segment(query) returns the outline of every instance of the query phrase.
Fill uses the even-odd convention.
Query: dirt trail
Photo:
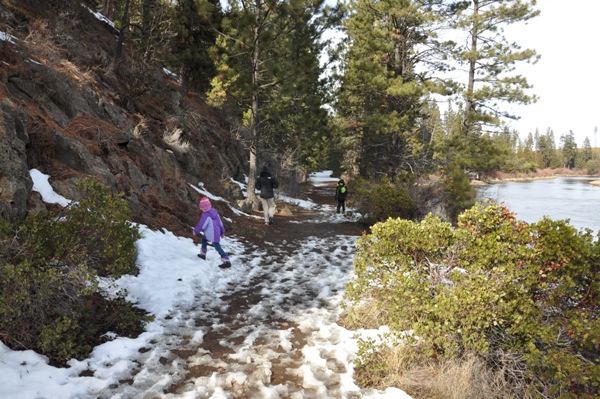
[[[165,345],[163,355],[156,359],[156,350],[144,360],[143,353],[137,362],[146,362],[146,369],[154,370],[154,374],[169,373],[177,383],[164,387],[160,396],[155,395],[158,383],[150,384],[151,375],[136,377],[117,389],[120,398],[189,398],[220,397],[233,399],[274,397],[287,398],[360,398],[360,392],[341,392],[341,378],[348,378],[345,364],[324,349],[317,350],[322,360],[320,366],[308,365],[306,351],[315,350],[315,336],[320,327],[297,321],[297,314],[321,312],[326,321],[333,324],[338,314],[338,303],[330,299],[343,289],[351,268],[354,241],[362,232],[361,227],[338,214],[332,221],[334,185],[311,187],[308,197],[319,206],[315,211],[293,207],[291,216],[276,216],[274,225],[265,226],[262,219],[253,220],[237,232],[243,238],[246,251],[235,259],[233,268],[244,267],[249,273],[236,284],[232,284],[220,298],[205,298],[201,292],[189,309],[178,309],[179,315],[186,313],[181,322],[171,327],[172,335],[156,345]],[[202,331],[201,339],[197,338],[198,331]],[[270,396],[274,389],[278,396]],[[189,331],[182,336],[182,329]],[[335,343],[336,337],[329,338]]]
[[[274,225],[265,226],[263,219],[255,220],[245,224],[237,233],[245,239],[257,246],[262,247],[265,241],[272,242],[276,248],[282,243],[297,242],[308,237],[329,237],[339,235],[351,235],[360,236],[362,232],[361,225],[349,221],[345,223],[333,222],[322,214],[327,213],[333,213],[337,203],[334,199],[336,182],[315,186],[309,186],[306,193],[307,198],[318,205],[318,209],[310,210],[288,204],[278,204],[278,208],[289,208],[292,212],[292,216],[276,216]],[[289,252],[288,248],[284,246],[285,250]]]

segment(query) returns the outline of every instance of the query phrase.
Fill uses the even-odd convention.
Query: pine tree
[[[543,168],[547,168],[555,166],[557,164],[556,157],[556,147],[554,137],[554,132],[548,127],[546,134],[541,135],[540,136],[536,130],[536,151],[538,155],[538,167]]]
[[[562,152],[564,159],[564,167],[571,169],[575,166],[575,162],[577,154],[577,146],[574,134],[571,130],[568,134],[562,135],[560,139]]]
[[[174,6],[174,12],[173,23],[176,34],[172,41],[169,62],[174,69],[179,71],[183,87],[202,92],[206,92],[210,86],[210,81],[216,74],[216,68],[210,54],[216,44],[217,31],[220,27],[220,21],[222,17],[220,2],[216,0],[178,0]]]
[[[435,102],[432,101],[427,103],[427,116],[421,129],[423,132],[422,140],[424,143],[428,141],[428,150],[431,154],[432,160],[441,161],[445,158],[445,144],[447,140],[447,136],[444,128],[444,124],[441,113],[438,106]]]
[[[290,137],[294,140],[307,132],[314,133],[314,127],[324,123],[326,113],[322,112],[316,80],[321,72],[317,57],[323,44],[319,43],[320,34],[330,21],[330,16],[323,0],[230,0],[223,22],[223,27],[217,42],[221,52],[217,61],[218,74],[212,81],[208,97],[213,104],[226,106],[244,120],[239,134],[246,140],[250,156],[249,168],[248,201],[256,204],[254,193],[254,177],[263,151],[281,152],[291,147]],[[312,115],[308,121],[303,121],[302,116]],[[299,138],[300,143],[306,148],[307,143]],[[274,144],[278,144],[278,148],[268,148]],[[279,143],[276,136],[282,139]]]
[[[500,149],[500,153],[503,154],[502,158],[499,163],[499,169],[508,172],[514,172],[522,168],[521,166],[524,162],[519,156],[519,149],[521,148],[518,131],[510,130],[508,127],[504,127],[501,132],[493,133],[491,137],[496,146]]]
[[[515,43],[509,43],[504,34],[504,27],[510,24],[526,21],[538,15],[539,11],[534,9],[536,0],[472,0],[468,1],[454,2],[457,12],[457,18],[452,27],[467,32],[469,39],[465,46],[455,46],[455,53],[468,70],[467,84],[463,96],[464,100],[463,133],[468,134],[481,131],[485,126],[492,127],[500,125],[502,118],[516,119],[517,117],[501,109],[501,104],[515,103],[526,104],[536,101],[536,97],[526,94],[526,90],[531,88],[525,77],[518,75],[510,75],[516,62],[536,62],[540,58],[533,49],[522,49]]]
[[[583,143],[583,147],[582,157],[584,162],[586,162],[592,159],[593,157],[592,147],[589,138],[586,136]]]
[[[421,136],[419,126],[423,117],[422,113],[427,77],[417,72],[417,65],[424,62],[426,55],[422,50],[429,37],[428,29],[432,20],[432,2],[426,1],[396,0],[385,2],[374,0],[354,0],[349,3],[350,16],[345,25],[348,42],[343,64],[343,70],[336,108],[343,123],[347,141],[353,146],[347,150],[356,154],[355,166],[363,177],[376,177],[382,173],[393,178],[401,170],[413,171],[418,161],[416,157],[424,148],[423,141],[428,144],[429,138]]]
[[[274,56],[279,59],[279,84],[274,85],[270,91],[268,106],[264,107],[263,120],[265,127],[263,145],[265,151],[275,151],[279,154],[292,154],[296,161],[307,168],[314,168],[324,164],[328,153],[327,146],[330,129],[328,112],[323,106],[326,96],[327,82],[322,78],[323,68],[320,64],[319,56],[327,43],[320,40],[324,30],[339,20],[339,15],[322,8],[323,2],[311,2],[312,12],[307,12],[307,6],[302,2],[291,2],[285,9],[287,17],[280,20],[285,24],[294,26],[286,35],[281,36],[279,48],[284,50]],[[290,29],[282,26],[280,30]]]
[[[136,79],[131,85],[134,95],[147,91],[153,84],[156,78],[151,74],[161,68],[170,48],[170,40],[174,34],[171,28],[171,14],[172,6],[167,2],[155,0],[126,0],[116,2],[115,15],[115,24],[119,31],[115,52],[114,67],[116,71],[121,64],[123,47],[127,41],[129,45],[129,54],[131,61],[132,74]]]

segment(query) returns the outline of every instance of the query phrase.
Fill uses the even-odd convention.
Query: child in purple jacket
[[[222,258],[223,263],[218,266],[221,268],[227,268],[231,267],[230,259],[220,245],[220,240],[225,234],[225,228],[217,211],[212,207],[208,197],[203,197],[199,203],[199,207],[202,212],[202,215],[196,227],[194,228],[193,233],[198,234],[204,232],[201,241],[201,253],[197,256],[204,260],[206,259],[207,247],[208,242],[212,242],[214,247]]]

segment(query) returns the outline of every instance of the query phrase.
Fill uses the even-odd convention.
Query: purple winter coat
[[[198,234],[202,231],[207,241],[215,243],[220,243],[221,236],[225,234],[225,228],[223,224],[217,211],[213,208],[203,212],[201,217],[197,225],[193,230],[194,234]]]

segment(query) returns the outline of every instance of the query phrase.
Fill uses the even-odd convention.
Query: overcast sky
[[[510,38],[518,42],[522,47],[535,49],[542,57],[538,63],[520,68],[521,72],[534,87],[532,92],[540,97],[537,103],[515,108],[521,119],[511,124],[524,137],[530,132],[535,133],[536,128],[543,134],[549,126],[554,131],[558,145],[560,136],[573,130],[578,146],[582,146],[584,138],[588,137],[592,145],[597,147],[600,134],[594,137],[594,127],[600,127],[600,30],[597,25],[600,15],[600,0],[539,0],[537,6],[541,11],[541,15],[529,21],[527,25],[523,24],[508,31]]]
[[[540,133],[545,133],[549,127],[554,131],[557,146],[559,144],[560,136],[572,130],[575,135],[577,144],[580,148],[586,135],[594,147],[600,145],[600,133],[594,137],[594,127],[600,128],[600,32],[599,23],[600,18],[600,0],[538,0],[536,8],[540,10],[542,14],[526,23],[521,23],[508,26],[506,30],[508,38],[525,48],[535,49],[541,56],[540,61],[533,65],[522,63],[515,72],[525,76],[534,87],[529,93],[540,97],[536,103],[525,106],[513,106],[509,109],[521,117],[518,121],[510,121],[510,127],[516,129],[524,139],[529,132],[534,133],[538,129]],[[466,84],[466,73],[453,72],[452,77]],[[337,0],[328,0],[333,3]]]

